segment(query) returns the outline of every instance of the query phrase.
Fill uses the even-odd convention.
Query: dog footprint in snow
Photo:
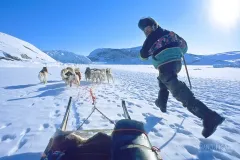
[[[138,108],[142,108],[140,105],[136,104],[136,105]]]
[[[154,104],[152,103],[148,103],[149,105],[154,106]]]
[[[49,128],[50,125],[47,123],[43,123],[45,124],[40,125],[39,130],[41,131],[45,129]]]
[[[186,130],[184,130],[184,127],[176,123],[169,125],[171,128],[177,130],[177,133],[181,133],[188,136],[192,135],[192,133]]]
[[[11,123],[7,123],[7,124],[0,126],[0,129],[3,129],[13,124]]]
[[[194,123],[201,127],[202,127],[202,123],[200,121],[196,120],[194,120]]]
[[[117,105],[117,107],[122,107],[119,105]]]
[[[159,133],[160,132],[156,129],[154,128],[150,131],[154,132],[155,135],[159,137],[163,137],[163,135]]]
[[[158,124],[165,125],[165,123],[161,121],[157,123],[160,123]]]
[[[178,131],[176,132],[181,133],[188,136],[192,135],[192,133],[186,130],[182,129],[178,129]]]
[[[239,130],[235,128],[226,127],[222,127],[220,128],[232,134],[233,133],[240,135],[240,131]]]
[[[117,115],[120,117],[122,117],[122,115],[118,113]]]
[[[225,136],[221,137],[230,142],[237,142],[235,140],[229,137]]]
[[[132,110],[128,110],[128,112],[133,113],[133,111]]]
[[[153,115],[154,114],[148,113],[143,113],[141,114],[145,117],[157,117]]]
[[[176,123],[168,125],[173,129],[180,128],[184,129],[184,127]]]
[[[16,135],[12,134],[8,134],[3,136],[2,135],[1,142],[7,141],[11,141],[15,139],[16,137]]]
[[[135,104],[131,102],[127,102],[128,105],[131,106],[129,105],[133,105]]]
[[[62,114],[58,113],[61,111],[60,110],[55,110],[55,115],[53,116],[58,117]]]
[[[142,114],[144,117],[148,117],[149,115],[149,113],[142,113]]]
[[[78,102],[77,105],[83,105],[85,103],[81,102]]]

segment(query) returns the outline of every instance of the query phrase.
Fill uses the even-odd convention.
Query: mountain
[[[113,49],[109,48],[97,49],[90,53],[88,57],[89,58],[94,62],[110,64],[151,64],[151,61],[143,61],[139,59],[139,54],[141,47],[134,47],[136,48],[120,49]],[[240,67],[240,51],[231,51],[233,52],[228,52],[209,55],[197,55],[186,53],[185,57],[187,64],[196,65],[212,65],[215,67]]]
[[[88,57],[90,59],[94,62],[112,64],[151,64],[151,62],[147,61],[143,61],[139,59],[139,52],[141,48],[142,47],[134,47],[136,48],[118,49],[113,49],[109,48],[97,49],[90,53]]]
[[[0,61],[2,60],[15,61],[19,61],[38,62],[46,63],[51,62],[57,62],[49,56],[33,45],[29,43],[17,38],[4,33],[1,33],[0,31]]]
[[[202,55],[186,54],[185,59],[186,57],[186,61],[190,64],[199,65],[207,65],[222,64],[226,64],[235,63],[239,58],[240,60],[240,52],[238,51],[231,51],[233,52],[228,52],[220,53],[209,55]]]
[[[92,63],[90,59],[85,56],[81,55],[78,55],[72,52],[61,50],[51,50],[49,51],[43,51],[47,54],[54,59],[63,63],[69,63],[84,64],[88,64]]]

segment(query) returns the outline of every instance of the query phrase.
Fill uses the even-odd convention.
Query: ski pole
[[[185,68],[187,75],[190,87],[191,90],[192,88],[192,87],[189,75],[186,63],[184,56],[183,54],[183,58],[182,56],[184,62]]]

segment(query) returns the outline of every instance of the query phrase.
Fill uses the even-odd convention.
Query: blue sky
[[[229,51],[240,50],[240,22],[240,16],[235,21],[234,25],[228,26],[218,23],[213,20],[211,11],[213,10],[211,3],[212,0],[66,0],[0,0],[0,31],[14,36],[29,42],[43,50],[61,49],[71,51],[80,54],[87,55],[96,48],[125,48],[134,47],[142,45],[145,38],[144,34],[138,28],[137,24],[139,19],[143,17],[150,16],[156,19],[162,28],[174,31],[182,37],[188,42],[189,48],[188,52],[199,54],[205,54]],[[225,18],[228,24],[227,18]]]

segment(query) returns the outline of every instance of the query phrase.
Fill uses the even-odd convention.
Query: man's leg
[[[208,137],[209,136],[215,131],[217,126],[222,123],[224,119],[220,115],[215,112],[211,110],[204,104],[202,102],[195,98],[194,94],[191,91],[186,85],[185,83],[178,80],[177,75],[176,68],[179,68],[180,63],[174,63],[170,64],[166,64],[169,66],[165,66],[161,68],[161,73],[159,77],[161,81],[168,89],[172,94],[178,101],[182,102],[183,106],[187,108],[191,113],[202,119],[203,119],[203,123],[204,129],[202,133],[204,137]]]
[[[167,103],[169,94],[169,92],[167,88],[161,81],[159,78],[158,76],[157,80],[158,78],[159,86],[160,89],[158,95],[158,99],[156,99],[155,104],[158,108],[159,107],[162,112],[166,112]]]

